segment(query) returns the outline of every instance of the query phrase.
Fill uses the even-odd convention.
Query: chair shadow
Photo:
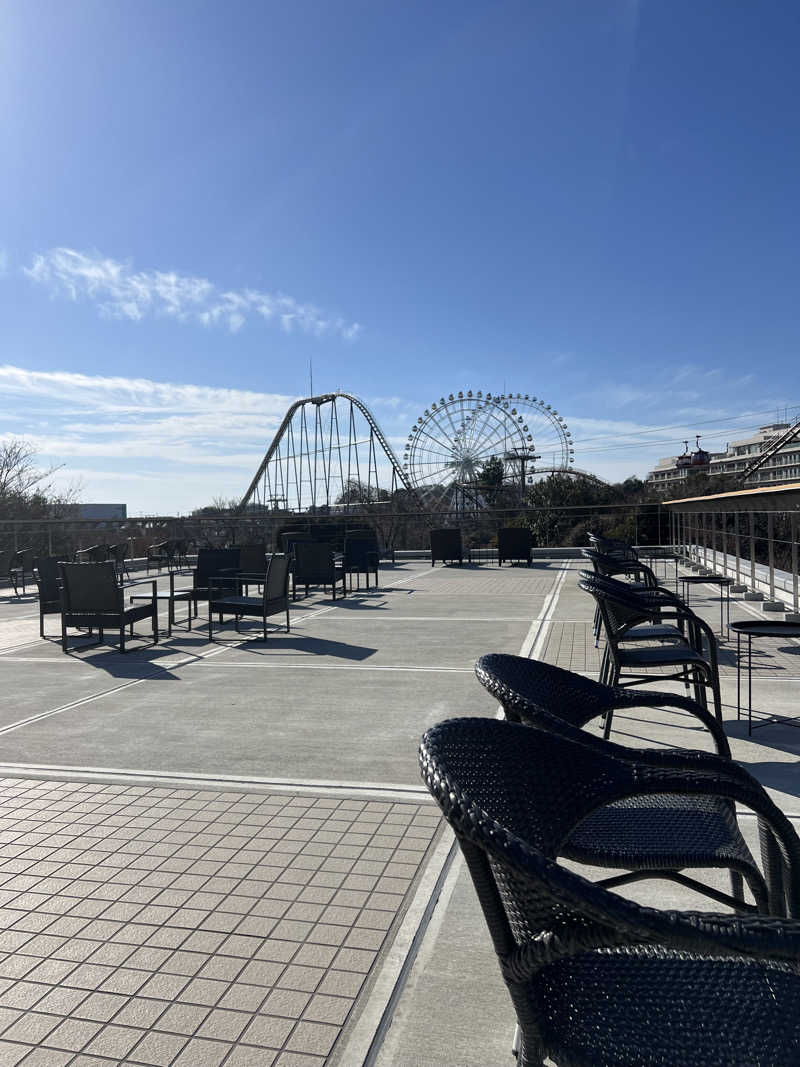
[[[258,633],[248,640],[244,629],[238,634],[232,630],[233,637],[238,641],[245,641],[237,647],[253,655],[266,656],[294,651],[307,655],[331,657],[351,661],[363,661],[376,653],[379,649],[327,639],[312,637],[301,637],[281,631],[268,633],[268,638],[266,644],[261,637],[259,624]]]
[[[86,665],[102,670],[114,678],[127,679],[146,678],[156,680],[179,680],[178,676],[169,668],[161,664],[159,660],[172,654],[174,650],[153,645],[149,643],[141,644],[134,638],[132,644],[129,638],[126,653],[122,654],[116,645],[99,645],[88,637],[85,644],[69,643],[68,655]],[[143,652],[147,655],[136,655]]]

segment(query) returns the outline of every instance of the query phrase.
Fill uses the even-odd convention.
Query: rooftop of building
[[[382,567],[379,587],[335,600],[314,594],[291,605],[291,633],[272,631],[265,646],[245,621],[239,634],[228,624],[210,644],[202,616],[187,630],[180,616],[170,639],[132,641],[127,655],[81,638],[65,657],[57,639],[57,616],[45,618],[48,639],[39,639],[37,602],[0,590],[0,688],[15,697],[0,708],[3,749],[0,784],[0,1054],[10,1063],[164,1064],[168,1067],[357,1064],[370,1053],[378,1065],[511,1064],[512,1010],[468,876],[417,773],[416,743],[426,727],[451,716],[495,716],[497,709],[473,677],[474,660],[489,650],[521,653],[596,677],[599,661],[591,631],[593,604],[577,587],[578,561],[541,559],[531,567],[436,566],[419,559]],[[735,643],[722,639],[720,657],[726,729],[736,758],[761,780],[792,819],[800,815],[797,769],[800,732],[778,724],[749,737],[736,712]],[[761,649],[753,682],[759,711],[795,714],[800,694],[800,643],[791,640]],[[707,747],[707,737],[681,715],[640,709],[615,720],[615,740],[629,745]],[[658,906],[704,907],[689,891],[652,881],[624,891]],[[718,589],[699,588],[691,603],[719,629]],[[732,619],[758,616],[761,607],[733,597]],[[745,835],[755,843],[755,820],[744,818]]]

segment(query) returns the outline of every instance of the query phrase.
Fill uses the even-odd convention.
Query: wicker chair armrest
[[[714,715],[694,700],[677,694],[658,692],[649,692],[638,689],[623,689],[616,686],[613,691],[613,702],[610,706],[615,710],[630,707],[668,707],[684,710],[699,720],[713,737],[717,752],[721,757],[731,759],[730,747],[726,734]]]

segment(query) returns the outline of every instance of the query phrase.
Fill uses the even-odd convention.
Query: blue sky
[[[443,394],[466,388],[537,393],[559,409],[573,430],[577,465],[611,478],[640,473],[696,430],[712,448],[800,402],[797,296],[800,6],[795,2],[580,0],[416,3],[162,0],[5,0],[0,13],[0,435],[28,435],[44,458],[82,481],[84,499],[126,499],[132,511],[180,511],[244,490],[290,400],[306,393],[311,359],[316,392],[341,388],[367,399],[398,449],[422,408]]]

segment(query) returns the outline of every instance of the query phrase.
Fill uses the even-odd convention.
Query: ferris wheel
[[[404,473],[414,488],[429,497],[443,501],[458,487],[480,484],[486,462],[499,459],[503,464],[504,481],[521,486],[544,473],[570,471],[574,458],[571,435],[566,423],[557,411],[538,397],[519,393],[494,394],[469,391],[443,397],[429,406],[414,424],[406,442],[403,460]]]

